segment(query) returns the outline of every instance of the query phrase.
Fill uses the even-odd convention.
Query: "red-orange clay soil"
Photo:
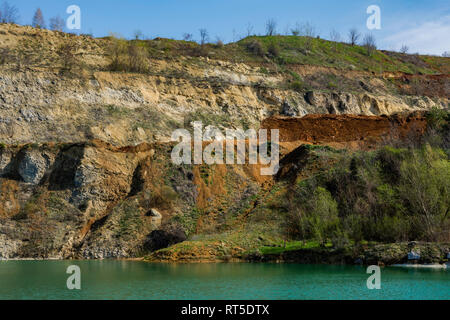
[[[265,129],[279,129],[279,136],[281,144],[294,143],[297,145],[301,143],[330,145],[336,147],[343,147],[359,149],[372,148],[378,144],[390,141],[412,139],[417,137],[423,135],[426,129],[427,123],[424,113],[418,112],[407,114],[398,114],[390,116],[339,115],[312,114],[301,117],[284,117],[278,116],[267,118],[261,123],[261,127]]]

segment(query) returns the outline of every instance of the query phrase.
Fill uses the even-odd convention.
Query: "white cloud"
[[[431,54],[440,55],[445,51],[450,51],[450,14],[433,21],[428,21],[416,27],[400,31],[383,39],[383,42],[386,47],[392,47],[398,50],[405,43],[409,48],[410,53],[418,52],[424,54]]]

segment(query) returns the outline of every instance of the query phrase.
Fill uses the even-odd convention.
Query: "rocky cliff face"
[[[32,144],[1,147],[0,152],[0,258],[83,258],[90,259],[134,257],[184,240],[197,234],[214,234],[235,228],[243,228],[253,207],[271,200],[266,199],[268,194],[274,192],[273,184],[282,177],[297,177],[301,161],[298,146],[305,143],[327,145],[339,148],[370,148],[382,141],[394,125],[402,139],[423,134],[427,122],[421,114],[402,117],[389,117],[334,115],[325,117],[309,116],[302,118],[276,117],[265,120],[262,125],[266,129],[280,128],[281,166],[278,176],[261,176],[260,165],[176,165],[171,162],[170,155],[173,144],[167,143],[142,144],[132,147],[116,147],[99,140],[74,144],[60,143]],[[242,248],[234,247],[234,254],[242,253]],[[215,251],[222,245],[214,244]]]
[[[90,79],[72,79],[45,72],[30,72],[15,74],[5,71],[0,74],[0,139],[5,143],[79,142],[91,139],[99,139],[118,145],[126,146],[151,141],[167,141],[174,129],[188,125],[191,120],[202,120],[207,124],[214,124],[220,127],[257,127],[262,120],[272,115],[301,116],[308,114],[330,114],[387,115],[399,112],[429,109],[433,107],[443,108],[449,104],[446,98],[415,97],[365,92],[355,93],[308,91],[304,93],[276,87],[283,81],[282,77],[265,77],[249,67],[242,66],[242,71],[234,70],[234,66],[223,66],[218,62],[211,62],[202,70],[196,70],[197,75],[192,75],[182,67],[182,62],[175,62],[170,67],[177,68],[183,74],[178,78],[167,77],[163,74],[152,76],[95,72]]]
[[[188,127],[195,120],[222,128],[259,128],[280,128],[283,157],[303,143],[318,143],[341,147],[363,147],[369,144],[364,138],[380,139],[388,133],[393,122],[405,132],[416,131],[422,134],[426,119],[418,115],[402,122],[386,117],[340,116],[348,114],[371,116],[449,107],[448,74],[436,80],[440,87],[438,94],[415,91],[402,80],[408,94],[401,94],[391,82],[392,75],[376,75],[366,72],[352,72],[306,66],[290,66],[310,85],[305,88],[292,85],[289,73],[266,70],[262,65],[202,57],[181,55],[169,58],[149,58],[149,73],[107,72],[109,61],[104,40],[81,37],[13,25],[0,25],[0,193],[0,258],[88,258],[134,257],[201,234],[225,233],[234,228],[242,228],[251,210],[272,191],[274,180],[259,175],[259,165],[174,166],[170,160],[171,145],[168,141],[174,129]],[[61,46],[70,41],[77,43],[77,52],[61,61]],[[84,69],[78,72],[69,72],[61,67],[73,55]],[[323,86],[323,80],[330,76],[346,84],[346,90]],[[366,135],[368,129],[364,123],[370,122],[371,135]],[[233,253],[245,250],[236,246]],[[26,64],[24,60],[33,59],[34,63]],[[224,250],[221,242],[214,247]],[[302,119],[296,117],[315,114]]]
[[[447,107],[449,98],[448,75],[443,75],[438,82],[440,89],[430,95],[430,90],[416,94],[403,95],[392,83],[392,75],[374,75],[370,73],[341,71],[335,69],[301,66],[292,67],[308,85],[301,89],[292,85],[288,73],[268,71],[260,66],[243,63],[210,59],[206,57],[174,56],[170,60],[152,58],[148,59],[149,71],[145,74],[109,72],[103,71],[108,64],[105,41],[83,37],[78,37],[25,27],[2,25],[0,29],[0,48],[8,59],[0,67],[0,141],[7,143],[80,142],[92,139],[99,139],[120,146],[132,145],[152,141],[167,141],[175,128],[188,126],[191,121],[198,120],[221,127],[258,127],[262,120],[272,115],[301,116],[308,114],[332,114],[387,115],[399,112]],[[60,46],[70,41],[78,43],[76,54],[78,64],[86,67],[82,71],[61,72],[66,56],[58,57]],[[339,91],[330,86],[329,79],[343,84]],[[403,87],[411,87],[407,83],[417,83],[409,78],[404,78]],[[24,56],[36,62],[27,66]]]
[[[134,173],[139,163],[150,158],[155,151],[147,145],[140,150],[133,149],[127,150],[117,149],[99,142],[88,144],[56,145],[52,144],[40,145],[30,145],[23,147],[3,148],[0,152],[2,166],[0,167],[2,208],[0,214],[2,237],[4,241],[0,254],[3,258],[20,257],[40,257],[63,258],[71,257],[79,251],[81,256],[96,257],[124,256],[128,246],[114,245],[112,238],[108,246],[98,246],[92,245],[87,249],[83,247],[87,233],[95,222],[107,215],[113,206],[118,205],[113,211],[110,219],[103,221],[109,228],[109,232],[101,237],[110,237],[123,231],[116,221],[118,216],[127,215],[129,210],[134,209],[133,214],[138,214],[136,199],[126,200],[132,190]],[[149,228],[156,227],[161,221],[157,223],[150,217],[143,216],[140,227]],[[100,227],[95,224],[94,229]]]
[[[0,258],[92,258],[134,257],[149,250],[154,250],[186,239],[188,235],[198,231],[214,232],[224,217],[220,214],[227,211],[233,212],[250,204],[251,199],[262,187],[267,180],[259,175],[259,166],[207,166],[173,165],[170,160],[171,146],[166,144],[144,144],[133,147],[116,147],[100,141],[93,141],[88,143],[70,144],[37,144],[2,148],[0,152],[0,200],[2,204],[0,208]]]

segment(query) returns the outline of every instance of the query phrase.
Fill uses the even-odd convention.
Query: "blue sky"
[[[198,30],[206,27],[212,41],[218,36],[226,42],[232,41],[245,34],[249,23],[253,26],[255,34],[264,33],[266,20],[273,17],[278,23],[278,32],[284,33],[288,26],[294,26],[296,22],[310,22],[323,38],[327,38],[331,30],[336,29],[344,39],[350,27],[356,27],[363,33],[371,32],[375,35],[379,48],[397,50],[404,44],[410,46],[410,52],[441,54],[445,51],[450,51],[450,1],[444,0],[333,0],[160,0],[9,0],[10,4],[17,6],[20,12],[20,24],[30,24],[33,14],[37,7],[41,8],[46,19],[59,14],[63,18],[67,18],[66,9],[71,4],[79,5],[82,13],[82,33],[91,33],[97,36],[104,36],[112,32],[119,33],[126,37],[131,37],[135,30],[141,30],[146,37],[153,38],[158,36],[180,39],[184,33],[192,33],[198,40]],[[376,4],[381,8],[381,30],[367,30],[366,21],[369,16],[366,12],[367,6]]]

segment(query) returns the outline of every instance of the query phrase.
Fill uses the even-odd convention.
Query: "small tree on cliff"
[[[349,36],[349,42],[352,46],[356,45],[361,35],[356,28],[353,28],[349,30],[348,38]]]
[[[63,32],[65,27],[65,21],[59,16],[57,16],[50,19],[50,29],[54,31],[58,31]]]
[[[40,8],[38,8],[35,13],[32,21],[32,25],[33,27],[42,29],[45,28],[45,22],[43,14]]]
[[[400,47],[400,52],[403,54],[405,54],[409,51],[409,47],[406,45],[402,45],[401,49]]]
[[[205,45],[208,40],[209,37],[208,32],[205,28],[203,28],[199,30],[200,36],[200,42],[201,46]]]
[[[10,5],[6,0],[5,2],[3,2],[0,8],[0,23],[17,23],[19,16],[18,9],[14,5]]]
[[[377,50],[376,43],[375,37],[371,34],[367,34],[364,38],[363,44],[367,51],[368,56],[370,56]]]
[[[266,35],[268,36],[272,36],[276,34],[277,23],[275,19],[269,19],[266,23]]]

